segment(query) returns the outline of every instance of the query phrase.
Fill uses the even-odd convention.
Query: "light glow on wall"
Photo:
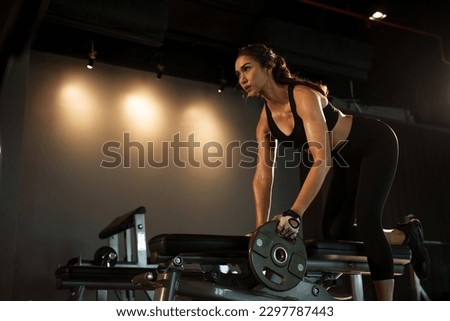
[[[96,122],[98,110],[97,105],[97,100],[93,92],[83,81],[72,79],[64,83],[63,83],[59,93],[58,101],[60,107],[58,111],[62,117],[57,121],[61,121],[62,128],[65,128],[76,131],[77,135],[92,129]]]
[[[126,95],[123,100],[124,114],[124,119],[128,130],[135,133],[140,133],[144,134],[157,132],[163,124],[163,119],[161,109],[161,104],[154,95],[152,95],[146,91],[142,90],[140,91],[136,91]]]
[[[189,134],[194,133],[196,140],[205,143],[211,141],[215,141],[219,142],[223,140],[223,133],[221,121],[213,111],[215,110],[206,103],[194,103],[186,108],[181,117],[181,122],[183,126],[183,131],[187,131]]]
[[[187,141],[190,136],[195,142],[197,147],[194,152],[196,160],[203,160],[205,155],[203,154],[205,146],[209,145],[208,153],[217,153],[222,157],[226,147],[222,127],[222,121],[213,108],[206,102],[197,102],[191,104],[186,107],[179,117],[180,131],[180,136],[182,140]],[[214,157],[209,160],[211,161],[215,161]],[[194,171],[198,175],[198,171]]]

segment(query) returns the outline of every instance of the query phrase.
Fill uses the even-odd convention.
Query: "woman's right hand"
[[[298,214],[291,210],[287,210],[284,213],[276,215],[272,218],[273,221],[277,221],[279,222],[277,226],[277,231],[281,236],[292,239],[296,238],[300,231],[301,227],[301,219]]]

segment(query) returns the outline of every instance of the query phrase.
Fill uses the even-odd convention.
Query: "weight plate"
[[[117,255],[116,251],[112,248],[108,246],[104,246],[100,248],[95,252],[94,257],[94,262],[93,260],[94,265],[104,266],[108,266],[109,267],[114,266],[117,262]]]
[[[302,280],[306,272],[307,262],[306,248],[302,239],[298,237],[292,240],[284,238],[277,233],[276,228],[279,222],[275,221],[270,221],[259,227],[250,239],[249,246],[249,261],[251,269],[258,281],[270,289],[278,291],[285,291],[293,288]]]

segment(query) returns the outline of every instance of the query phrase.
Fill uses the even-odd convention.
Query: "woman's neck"
[[[279,84],[274,81],[268,83],[261,94],[266,101],[266,102],[272,106],[283,105],[289,102],[289,99],[287,89],[288,86],[284,84]]]

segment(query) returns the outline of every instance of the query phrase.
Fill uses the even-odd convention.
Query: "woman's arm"
[[[322,109],[322,104],[321,99],[325,99],[320,94],[308,88],[301,86],[297,86],[294,90],[294,96],[296,103],[298,115],[302,118],[309,147],[309,151],[313,158],[313,164],[304,181],[298,195],[291,208],[295,212],[302,216],[314,199],[322,186],[328,172],[331,167],[331,149],[330,134],[328,131],[325,118]]]
[[[265,223],[268,219],[271,203],[271,198],[273,182],[273,167],[275,160],[275,156],[276,146],[275,142],[271,140],[271,137],[267,122],[267,117],[264,109],[263,108],[256,130],[256,136],[258,144],[258,158],[255,173],[253,180],[253,189],[256,213],[256,228]]]

